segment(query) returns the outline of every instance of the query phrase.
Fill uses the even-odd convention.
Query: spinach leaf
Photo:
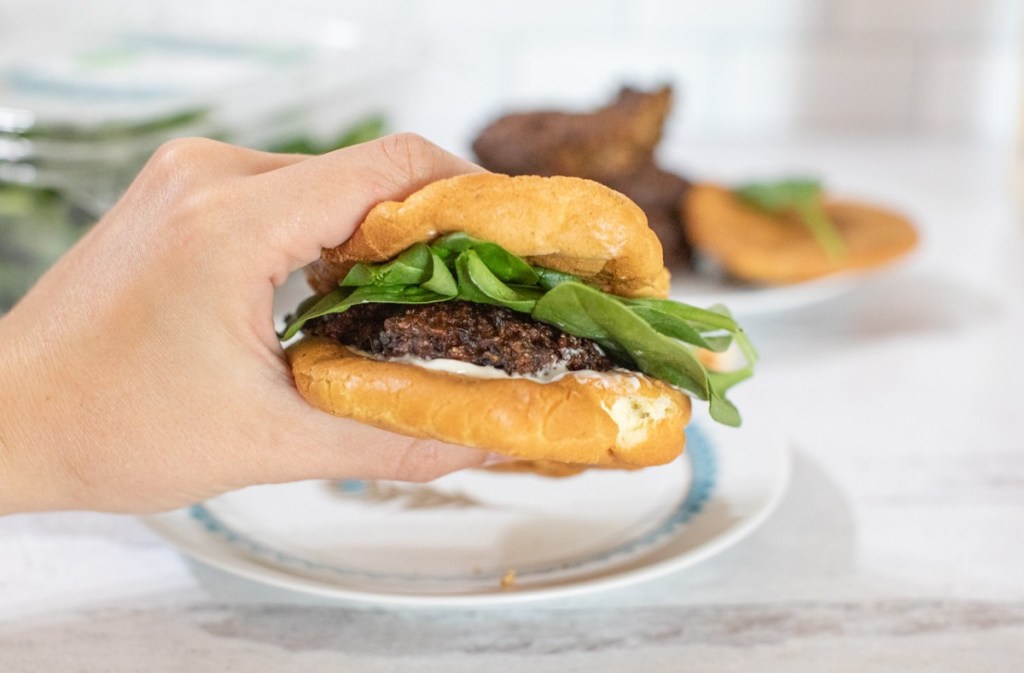
[[[686,321],[678,318],[669,313],[663,312],[656,309],[641,306],[632,308],[633,313],[642,318],[659,333],[715,352],[722,352],[728,348],[732,341],[731,337],[710,337],[706,338]]]
[[[455,299],[495,305],[528,314],[535,320],[556,326],[564,332],[595,341],[616,361],[707,400],[712,418],[727,425],[740,425],[739,413],[724,393],[733,385],[751,376],[757,355],[739,326],[722,305],[703,309],[663,299],[615,297],[590,286],[570,274],[527,264],[523,259],[492,243],[477,240],[464,233],[451,233],[428,244],[417,243],[384,264],[356,264],[334,291],[316,300],[304,302],[281,338],[290,339],[312,318],[344,311],[354,305],[367,302],[421,304]],[[736,344],[747,364],[733,372],[709,372],[701,363],[695,349],[722,352]]]
[[[538,302],[530,317],[558,327],[568,333],[593,340],[606,349],[625,351],[640,370],[690,392],[703,400],[709,399],[711,392],[706,371],[692,351],[676,339],[661,334],[645,320],[615,298],[589,286],[576,282],[565,282],[548,291]]]
[[[314,301],[306,300],[300,306],[295,315],[280,336],[281,340],[288,340],[295,336],[309,320],[331,313],[344,311],[349,307],[339,308],[352,290],[339,288]]]
[[[442,258],[435,252],[431,249],[431,269],[429,278],[422,285],[422,287],[433,292],[449,297],[455,297],[458,293],[458,287],[455,279]]]
[[[285,341],[295,336],[309,320],[333,313],[340,313],[357,304],[371,303],[421,304],[434,303],[449,300],[453,297],[428,290],[423,287],[412,285],[383,286],[365,285],[353,289],[341,288],[325,295],[289,323],[280,338]]]
[[[479,243],[472,248],[472,254],[476,255],[491,273],[505,283],[528,285],[537,285],[539,278],[535,270],[522,259],[506,251],[498,245],[491,243]]]
[[[470,249],[479,241],[462,232],[453,232],[445,235],[437,239],[430,244],[431,250],[445,261],[448,266],[452,266],[459,254],[466,250]]]
[[[796,178],[773,182],[751,183],[741,186],[735,190],[735,194],[741,201],[770,215],[779,216],[794,212],[800,221],[807,227],[818,242],[832,259],[842,257],[846,252],[846,245],[834,223],[830,220],[823,206],[823,189],[819,180]]]
[[[529,313],[533,308],[541,292],[531,287],[516,288],[505,284],[499,277],[484,261],[474,248],[460,254],[456,261],[456,269],[459,281],[459,298],[474,302],[498,305],[520,312]]]
[[[360,263],[355,265],[340,283],[341,287],[354,287],[370,285],[414,285],[426,282],[431,277],[432,255],[429,247],[422,243],[416,243],[393,260],[383,264],[374,264]]]
[[[477,240],[462,232],[453,232],[442,237],[431,243],[431,249],[449,264],[453,264],[456,258],[463,252],[471,251],[478,255],[492,273],[505,283],[535,285],[538,281],[538,272],[521,258],[510,253],[500,246],[494,243]]]
[[[561,283],[571,281],[580,281],[577,277],[570,274],[540,267],[534,267],[534,270],[538,277],[538,284],[543,288],[549,290]]]

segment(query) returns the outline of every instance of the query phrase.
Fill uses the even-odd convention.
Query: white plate
[[[700,307],[723,304],[737,317],[766,314],[800,308],[840,297],[856,290],[893,267],[885,264],[874,269],[839,273],[812,280],[784,285],[761,285],[731,280],[713,272],[696,273],[688,270],[674,271],[669,293],[671,299]]]
[[[571,595],[619,586],[682,569],[724,551],[760,525],[779,502],[788,480],[790,456],[782,442],[749,423],[739,430],[701,424],[689,428],[687,452],[671,465],[631,472],[594,470],[565,480],[476,470],[453,474],[429,484],[385,482],[314,482],[254,487],[231,493],[192,507],[143,519],[151,528],[191,556],[226,571],[275,586],[345,600],[394,605],[457,606],[516,602]]]

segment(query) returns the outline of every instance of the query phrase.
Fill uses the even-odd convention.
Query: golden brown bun
[[[481,468],[494,472],[517,473],[531,473],[546,477],[552,477],[557,478],[574,476],[582,472],[593,469],[640,469],[640,466],[632,466],[619,463],[599,466],[575,464],[549,460],[517,460],[508,462],[498,463]]]
[[[830,258],[808,229],[795,219],[769,215],[744,204],[725,188],[707,184],[694,187],[686,199],[684,220],[688,236],[696,249],[719,264],[725,271],[736,278],[770,284],[795,283],[843,271],[850,271],[878,266],[902,256],[916,246],[917,232],[907,219],[891,211],[859,203],[832,201],[825,203],[826,212],[836,226],[846,245],[846,254],[836,259]]]
[[[374,207],[350,239],[337,248],[323,250],[320,260],[306,269],[310,284],[321,294],[332,290],[355,262],[381,262],[389,260],[416,242],[430,241],[446,233],[464,232],[476,238],[493,242],[539,266],[573,274],[610,293],[626,296],[666,296],[669,272],[664,268],[662,249],[642,210],[625,196],[591,180],[567,177],[510,176],[490,173],[464,175],[432,183],[400,202],[388,201]]]
[[[613,467],[638,467],[668,463],[681,453],[685,444],[684,428],[690,417],[690,398],[662,382],[631,372],[578,372],[544,383],[522,378],[483,379],[425,369],[412,364],[375,360],[361,356],[329,338],[308,337],[287,348],[287,354],[299,393],[311,404],[327,412],[414,437],[426,437],[531,460]],[[620,425],[611,414],[629,419]]]

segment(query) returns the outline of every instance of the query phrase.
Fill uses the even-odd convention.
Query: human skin
[[[382,478],[421,481],[486,461],[481,451],[398,435],[324,413],[309,406],[297,393],[272,323],[272,292],[293,272],[348,238],[374,203],[403,198],[431,181],[481,169],[416,136],[399,134],[318,157],[262,153],[202,139],[174,140],[159,149],[116,206],[52,268],[0,322],[0,513],[64,509],[144,513],[176,508],[242,486],[314,478]]]

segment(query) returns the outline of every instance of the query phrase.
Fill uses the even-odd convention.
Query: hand
[[[267,154],[200,139],[175,140],[159,149],[121,200],[0,322],[0,512],[59,509],[149,512],[182,506],[245,485],[315,478],[382,478],[424,480],[484,462],[483,452],[405,437],[325,414],[307,405],[296,392],[272,323],[272,291],[292,273],[349,237],[372,205],[383,200],[400,199],[431,181],[480,169],[413,135],[395,135],[319,157]]]

